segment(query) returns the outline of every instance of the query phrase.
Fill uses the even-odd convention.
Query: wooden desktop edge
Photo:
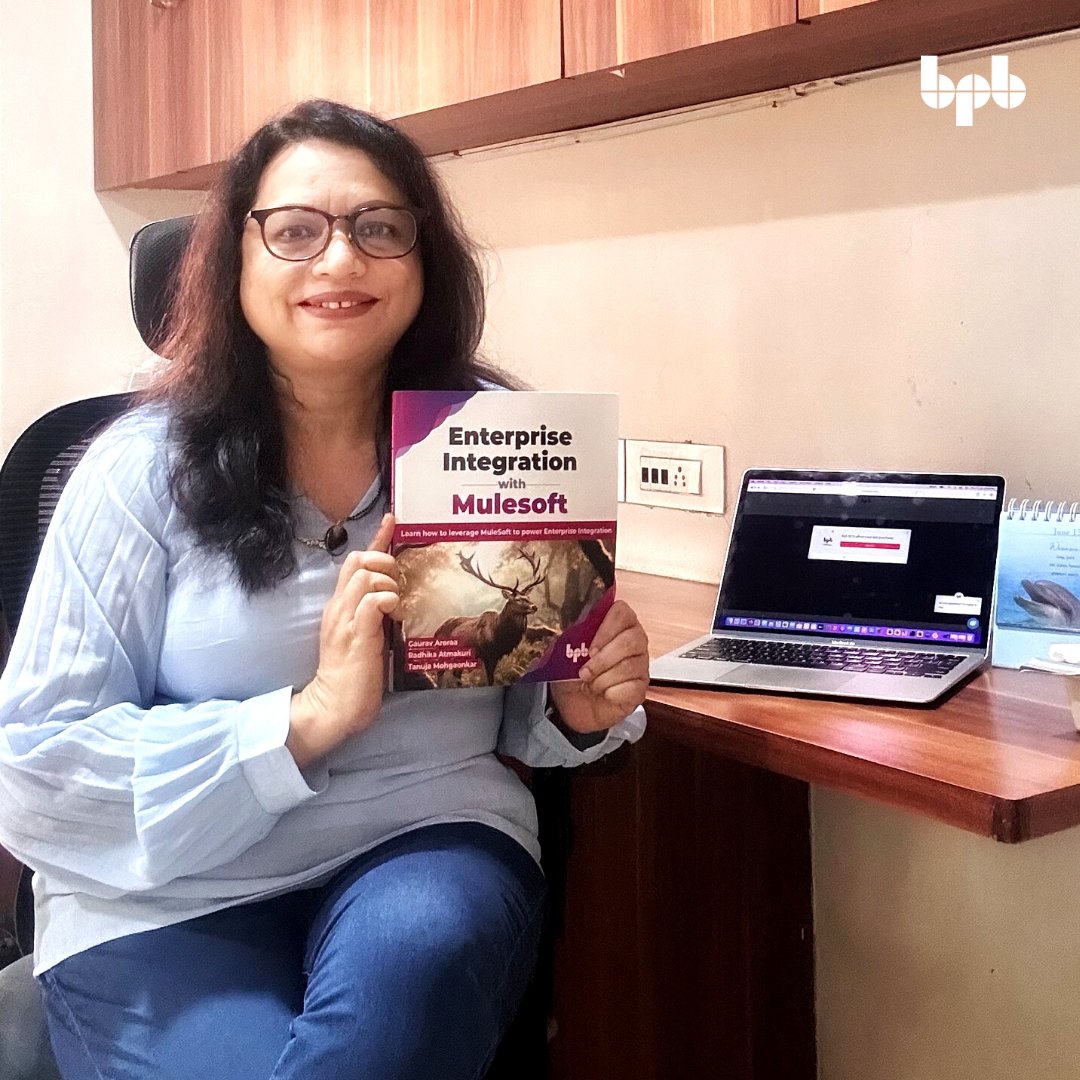
[[[652,733],[746,764],[904,809],[1006,843],[1017,843],[1080,825],[1080,736],[1074,728],[1061,679],[1040,673],[986,669],[935,708],[920,708],[747,692],[731,692],[650,686],[645,703]],[[638,613],[650,637],[650,650],[654,657],[692,638],[709,626],[716,586],[623,571],[618,576],[618,592]]]

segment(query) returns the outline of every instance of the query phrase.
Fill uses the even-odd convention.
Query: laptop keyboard
[[[897,650],[873,649],[793,642],[713,638],[680,655],[688,658],[790,667],[877,673],[940,679],[964,659],[963,655]]]

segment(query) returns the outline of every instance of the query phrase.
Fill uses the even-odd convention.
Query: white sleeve
[[[646,724],[644,709],[640,707],[606,732],[601,740],[584,749],[577,749],[549,717],[547,683],[518,683],[509,686],[505,691],[504,710],[497,750],[533,767],[574,766],[591,762],[609,753],[625,742],[636,742],[644,732]]]
[[[101,896],[152,889],[168,881],[225,864],[267,835],[282,812],[315,795],[284,745],[288,730],[291,686],[244,701],[207,701],[188,704],[155,704],[156,673],[165,612],[167,553],[164,537],[168,516],[176,512],[169,498],[164,451],[136,425],[122,421],[92,445],[65,488],[50,526],[0,687],[0,842],[28,865],[62,885]]]

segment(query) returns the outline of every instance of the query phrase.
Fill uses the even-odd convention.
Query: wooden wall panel
[[[569,76],[679,51],[793,23],[796,17],[795,0],[600,0],[563,0],[565,74]]]
[[[712,41],[720,41],[791,24],[796,20],[796,0],[712,0]]]
[[[372,107],[375,112],[388,117],[404,115],[468,99],[465,40],[461,30],[448,26],[448,0],[432,0],[421,7],[419,0],[378,0],[371,12],[370,86]]]
[[[172,8],[160,8],[142,0],[93,0],[92,12],[94,71],[95,182],[99,190],[162,176],[173,177],[173,186],[184,186],[184,174],[227,156],[243,131],[240,50],[240,11],[238,3],[220,5],[211,0],[188,0]]]

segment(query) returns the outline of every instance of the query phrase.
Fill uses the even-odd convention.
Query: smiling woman
[[[204,544],[230,554],[243,585],[260,590],[281,580],[295,569],[292,496],[299,490],[333,524],[354,512],[377,472],[384,490],[388,485],[389,395],[396,389],[477,387],[484,382],[513,383],[509,376],[485,365],[476,354],[485,314],[482,279],[469,241],[420,151],[395,129],[370,115],[315,101],[265,125],[237,152],[197,224],[161,352],[171,360],[150,395],[170,402],[181,450],[172,478],[178,502]],[[413,218],[412,244],[372,254],[372,224],[365,209],[399,207]],[[258,500],[237,500],[231,481],[241,475]],[[279,222],[277,210],[306,208],[305,219]],[[313,237],[308,250],[295,246],[304,235]],[[240,400],[251,406],[238,415],[233,404]],[[383,212],[377,220],[383,233],[390,219]],[[218,466],[223,458],[231,464],[224,476]]]
[[[254,201],[261,209],[253,212],[243,234],[240,304],[248,324],[266,346],[272,372],[289,383],[300,402],[314,393],[332,394],[340,400],[379,401],[383,376],[391,351],[418,313],[423,293],[423,269],[413,243],[394,244],[393,221],[409,215],[407,210],[385,210],[402,205],[406,198],[362,151],[322,141],[296,143],[282,151],[265,169]],[[372,257],[370,236],[375,235],[392,254]],[[363,245],[356,235],[353,216],[364,225]],[[383,215],[373,223],[364,217],[376,213]]]
[[[539,766],[584,763],[641,734],[647,667],[645,635],[630,608],[616,602],[597,632],[581,682],[386,695],[385,618],[399,617],[400,569],[388,550],[395,520],[387,511],[389,397],[395,389],[473,389],[510,380],[476,357],[484,310],[480,274],[466,238],[419,149],[387,123],[345,106],[316,100],[267,123],[237,152],[197,221],[159,351],[169,359],[143,402],[91,445],[58,503],[0,687],[0,842],[34,870],[38,937],[34,951],[55,1053],[64,1078],[126,1075],[164,1080],[297,1080],[308,1077],[467,1080],[481,1075],[513,1015],[534,966],[545,895],[532,796],[496,752]]]

